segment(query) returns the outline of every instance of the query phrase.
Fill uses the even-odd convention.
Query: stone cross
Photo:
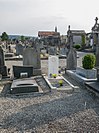
[[[70,29],[70,24],[68,27],[68,42],[69,48],[72,47],[73,47],[73,36]]]

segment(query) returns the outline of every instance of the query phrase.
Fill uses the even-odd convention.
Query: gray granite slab
[[[95,92],[99,93],[99,82],[86,82],[85,85],[94,91],[97,91]]]
[[[21,79],[13,80],[11,87],[11,92],[12,94],[21,93],[35,92],[36,92],[40,91],[39,90],[38,86],[35,80],[31,78],[27,78],[23,79],[25,78]]]

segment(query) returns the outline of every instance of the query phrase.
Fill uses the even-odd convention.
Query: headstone
[[[98,42],[96,46],[96,67],[99,67],[99,32],[98,34]]]
[[[48,77],[50,78],[52,74],[54,74],[58,75],[59,61],[58,57],[56,56],[49,56],[48,61]]]
[[[97,80],[99,83],[99,66],[97,69]]]
[[[66,69],[71,70],[76,70],[77,64],[77,55],[76,51],[72,48],[71,47],[67,57],[67,65]]]
[[[57,50],[55,46],[52,46],[48,48],[48,54],[51,55],[56,55],[57,54]]]
[[[40,57],[40,53],[39,49],[34,47],[35,48],[25,48],[23,52],[23,65],[26,66],[32,66],[33,68],[33,75],[40,75],[41,73],[41,64]]]
[[[0,66],[4,66],[5,64],[4,59],[4,55],[3,50],[0,46]]]
[[[61,47],[59,53],[62,55],[67,55],[68,51],[68,49],[64,47],[62,49]]]
[[[23,55],[23,51],[24,47],[22,44],[18,43],[17,45],[16,43],[16,55]]]
[[[69,31],[68,38],[70,46],[70,48],[69,52],[67,56],[67,65],[66,69],[72,70],[76,70],[77,64],[77,53],[75,49],[73,47],[73,36],[70,30],[70,25],[69,27]]]
[[[0,46],[0,74],[3,76],[1,77],[6,76],[7,76],[7,67],[5,66],[4,55],[3,50]]]
[[[13,66],[13,74],[14,78],[22,78],[24,75],[24,77],[28,77],[28,78],[33,76],[33,67],[31,66]]]
[[[8,48],[9,54],[11,51],[11,46],[9,44]]]

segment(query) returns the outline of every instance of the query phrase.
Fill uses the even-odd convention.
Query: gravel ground
[[[47,94],[35,95],[12,96],[6,97],[0,97],[0,133],[47,133],[59,133],[64,132],[68,133],[73,132],[99,132],[99,99],[90,93],[85,89],[80,87],[70,94],[54,91]]]
[[[69,78],[68,79],[72,84],[77,86],[72,93],[68,93],[59,91],[54,91],[47,93],[37,95],[32,94],[16,96],[14,95],[4,96],[0,95],[0,133],[76,133],[74,132],[81,133],[85,133],[89,132],[94,133],[98,133],[99,131],[99,98],[94,95],[88,91],[82,86],[81,86],[73,80],[68,77],[66,76],[68,75],[64,75],[65,78]],[[43,73],[48,71],[44,71],[44,66],[47,70],[46,66],[46,62],[42,68]]]
[[[99,98],[95,96],[84,88],[80,86],[74,81],[65,75],[64,76],[64,77],[69,79],[74,85],[78,86],[72,93],[68,93],[59,91],[54,91],[47,93],[37,95],[32,94],[15,96],[15,95],[4,96],[0,96],[0,133],[51,133],[70,133],[79,132],[77,133],[83,132],[87,132],[98,133],[99,131]]]

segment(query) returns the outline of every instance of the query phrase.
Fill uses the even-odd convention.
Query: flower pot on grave
[[[58,76],[56,74],[52,74],[52,77],[55,78]]]
[[[59,85],[62,86],[63,86],[63,80],[59,80]]]

